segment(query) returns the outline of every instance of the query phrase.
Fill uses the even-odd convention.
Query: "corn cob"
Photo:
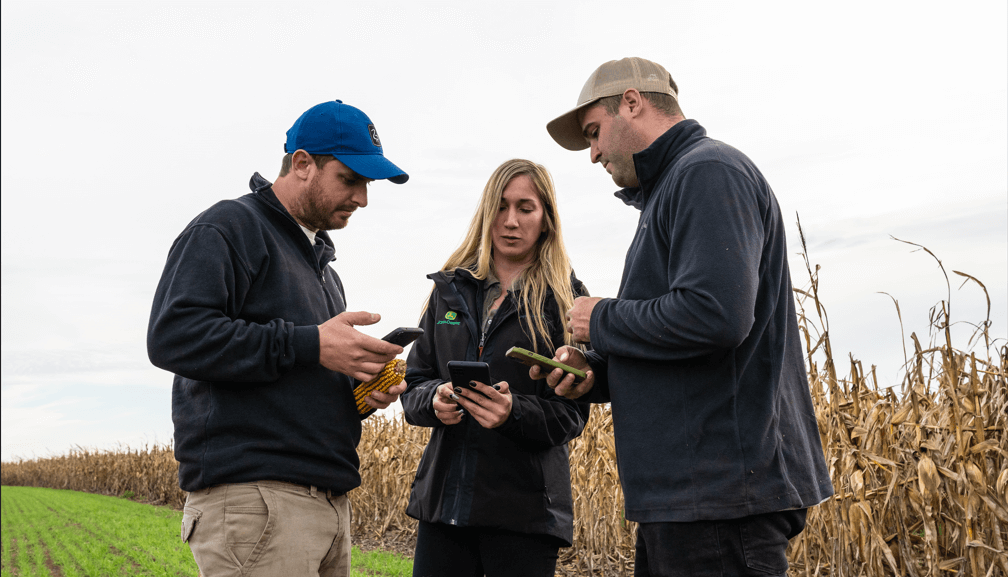
[[[354,393],[357,409],[360,415],[364,415],[373,409],[363,401],[372,391],[378,390],[384,393],[388,391],[390,387],[398,384],[403,378],[406,372],[406,361],[399,359],[392,359],[374,379],[355,388]]]

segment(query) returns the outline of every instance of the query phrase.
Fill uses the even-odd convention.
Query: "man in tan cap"
[[[774,193],[752,161],[735,148],[707,137],[701,124],[683,117],[676,85],[664,67],[637,57],[604,63],[588,79],[574,108],[546,125],[551,138],[568,150],[590,149],[591,161],[602,165],[621,188],[615,196],[642,212],[628,253],[617,298],[578,297],[567,319],[576,341],[592,343],[592,352],[562,346],[555,358],[588,372],[588,378],[577,385],[559,368],[545,377],[560,395],[611,404],[620,478],[625,496],[625,518],[639,522],[635,570],[637,576],[700,575],[785,575],[787,542],[804,528],[807,509],[833,495],[807,382],[788,267],[784,224]],[[533,366],[531,377],[545,376]]]

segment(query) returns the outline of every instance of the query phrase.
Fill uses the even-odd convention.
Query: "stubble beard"
[[[624,188],[631,188],[639,186],[633,156],[637,152],[644,150],[648,144],[634,131],[626,120],[617,114],[611,123],[610,148],[611,152],[608,159],[608,166],[612,168],[611,176],[615,184]]]
[[[338,219],[334,214],[337,210],[353,210],[353,207],[336,207],[330,208],[325,205],[325,194],[315,176],[309,184],[307,189],[300,201],[297,219],[304,227],[317,231],[324,230],[335,230],[342,229],[348,224],[347,220]]]
[[[634,165],[631,156],[617,160],[611,160],[609,165],[613,167],[612,178],[615,184],[623,188],[633,188],[639,186],[639,182],[637,178]]]

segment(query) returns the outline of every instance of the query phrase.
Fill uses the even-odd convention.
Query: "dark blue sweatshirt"
[[[637,231],[627,254],[618,298],[601,300],[593,310],[589,331],[594,352],[589,354],[598,379],[593,401],[611,401],[618,463],[628,519],[641,522],[681,522],[730,518],[815,505],[833,494],[807,382],[788,267],[784,224],[775,196],[756,166],[738,150],[712,139],[696,121],[688,120],[678,123],[633,158],[640,186],[616,194],[641,212]]]
[[[318,232],[315,247],[272,192],[271,184],[256,173],[249,182],[253,192],[237,199],[221,201],[195,218],[175,240],[155,295],[148,330],[148,355],[155,365],[175,374],[172,397],[175,449],[181,487],[188,492],[216,484],[266,480],[279,480],[346,492],[360,485],[356,448],[362,430],[352,394],[353,379],[320,366],[318,325],[345,310],[341,281],[329,265],[335,251],[327,232]]]

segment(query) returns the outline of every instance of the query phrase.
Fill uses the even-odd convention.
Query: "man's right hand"
[[[554,391],[558,395],[571,399],[579,398],[590,391],[594,384],[594,374],[583,353],[580,349],[568,346],[563,346],[556,350],[555,360],[587,373],[586,378],[575,386],[574,381],[574,375],[557,368],[548,373],[543,372],[538,365],[533,365],[529,371],[530,378],[535,379],[545,378],[548,384]]]
[[[380,320],[380,315],[361,311],[359,312],[344,312],[319,325],[319,337],[320,341],[319,362],[325,368],[345,374],[362,382],[369,381],[379,374],[387,363],[403,352],[403,347],[363,334],[353,327],[374,324]]]

